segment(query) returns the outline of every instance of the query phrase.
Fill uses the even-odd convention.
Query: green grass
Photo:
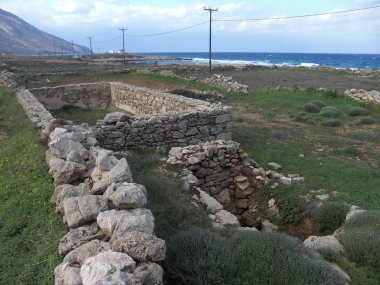
[[[59,242],[66,232],[60,216],[54,210],[49,201],[53,191],[51,176],[47,173],[48,168],[44,160],[45,147],[40,143],[36,128],[29,122],[17,101],[8,88],[0,87],[0,112],[2,119],[0,123],[0,256],[0,284],[54,284],[54,278],[53,269],[60,263],[62,259],[57,250]]]

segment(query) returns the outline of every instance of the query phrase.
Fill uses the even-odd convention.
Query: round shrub
[[[352,117],[361,116],[365,116],[369,114],[369,110],[366,109],[362,107],[351,107],[347,109],[346,112],[349,116],[354,116]]]
[[[338,127],[342,126],[342,122],[340,120],[336,119],[327,119],[329,120],[325,120],[321,122],[322,126],[333,127]]]
[[[314,216],[314,221],[319,231],[334,231],[340,227],[344,221],[347,214],[350,208],[348,204],[337,202],[326,202],[316,209]]]
[[[308,124],[315,124],[316,123],[315,119],[311,116],[307,116],[304,118],[304,122]]]
[[[356,155],[360,154],[360,152],[355,146],[351,145],[348,145],[344,146],[345,147],[339,149],[339,151],[341,154],[352,155]]]
[[[333,269],[315,252],[303,246],[301,240],[280,234],[247,232],[237,232],[227,241],[203,230],[193,230],[176,235],[168,247],[166,259],[164,263],[164,270],[172,284],[227,284],[232,285],[255,284],[297,284],[302,285],[313,284],[345,284]]]
[[[320,109],[326,106],[327,105],[323,102],[319,100],[316,100],[309,102],[320,107]]]
[[[377,122],[376,119],[369,117],[363,117],[358,119],[353,123],[357,126],[364,125],[376,124],[375,123]]]
[[[317,105],[312,103],[308,103],[304,105],[303,104],[302,110],[305,112],[312,113],[316,113],[320,112],[321,109],[322,108]]]
[[[319,115],[323,117],[330,118],[335,118],[339,116],[343,115],[343,112],[340,110],[334,107],[326,106],[328,107],[323,107],[320,111]]]
[[[368,211],[360,214],[347,221],[344,226],[344,231],[341,238],[341,242],[344,246],[347,258],[358,266],[369,267],[373,268],[376,272],[380,272],[380,260],[379,256],[380,248],[380,210],[375,211]]]

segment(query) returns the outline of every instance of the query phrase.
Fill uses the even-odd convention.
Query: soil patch
[[[317,234],[317,230],[313,229],[313,225],[311,220],[309,216],[308,216],[296,224],[292,224],[288,225],[286,232],[291,235],[296,236],[302,239],[302,240],[306,239],[310,236],[318,235]]]

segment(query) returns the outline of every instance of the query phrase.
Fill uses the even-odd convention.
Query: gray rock
[[[82,285],[82,280],[80,274],[80,268],[76,267],[72,267],[68,262],[63,262],[54,269],[55,281],[54,285]]]
[[[226,226],[230,226],[230,225],[234,226],[238,226],[240,225],[238,220],[236,216],[224,210],[221,210],[215,214],[216,216],[216,222],[222,226],[222,227]]]
[[[73,181],[74,181],[80,177],[86,170],[86,166],[82,164],[74,163],[76,162],[65,161],[61,159],[56,158],[52,158],[49,162],[50,169],[49,170],[49,174],[53,175],[54,181],[54,185],[56,186],[64,184],[68,184]]]
[[[76,248],[95,239],[99,240],[103,240],[107,237],[99,227],[97,223],[92,224],[81,227],[75,229],[71,229],[61,240],[58,248],[59,254],[66,254]]]
[[[84,148],[82,144],[72,140],[68,137],[64,135],[50,142],[49,145],[51,151],[57,158],[66,159],[68,154],[71,150],[75,150],[76,152],[80,154],[83,159],[88,159],[89,155],[88,150]]]
[[[163,276],[164,272],[161,266],[155,263],[149,262],[140,262],[133,273],[134,276],[141,281],[142,285],[163,285]]]
[[[101,196],[88,195],[84,196],[65,198],[63,201],[64,212],[68,226],[71,228],[80,226],[88,222],[96,221],[97,216],[100,212],[108,210],[107,200]]]
[[[118,284],[142,284],[131,274],[135,270],[136,264],[131,257],[126,254],[122,253],[114,252],[104,252],[95,256],[88,258],[82,266],[80,270],[80,274],[82,279],[83,285]],[[133,279],[133,283],[131,282]]]
[[[69,263],[72,267],[72,265],[79,266],[77,265],[82,266],[85,261],[85,260],[102,252],[108,251],[112,251],[111,249],[111,245],[110,243],[97,240],[93,240],[75,249],[67,254],[64,258],[63,262]]]
[[[219,202],[223,204],[227,204],[231,202],[230,194],[228,189],[225,189],[221,191],[219,195],[216,196],[218,197],[216,197],[218,201]]]
[[[93,187],[90,191],[90,193],[95,194],[103,194],[106,189],[113,183],[127,182],[132,183],[133,181],[131,171],[127,162],[125,158],[122,158],[117,164],[117,165],[110,170],[107,174],[103,176],[101,180],[95,183]]]
[[[112,238],[112,250],[125,253],[132,257],[135,260],[139,262],[152,261],[160,261],[165,259],[166,247],[165,241],[152,235],[142,232],[127,232],[122,235],[118,235]]]
[[[105,118],[104,117],[104,122],[108,124],[112,124],[118,122],[122,122],[126,121],[129,117],[127,114],[120,112],[115,112],[107,114]]]
[[[111,243],[114,239],[124,235],[125,233],[134,231],[148,233],[146,234],[154,235],[154,219],[153,217],[149,215],[133,216],[121,215],[119,219],[118,220],[116,227],[111,238]]]
[[[313,236],[308,237],[303,243],[305,246],[314,249],[318,251],[324,249],[331,249],[341,254],[344,254],[344,248],[334,236],[319,236],[321,237]]]
[[[107,188],[106,192],[104,193],[104,197],[110,201],[116,208],[120,209],[124,209],[143,208],[147,202],[147,199],[144,193],[146,190],[144,186],[133,183],[125,183],[127,182],[110,187],[114,184]]]
[[[112,169],[118,162],[118,160],[113,156],[109,156],[108,152],[104,150],[100,150],[96,159],[96,167],[103,171],[108,171]]]
[[[282,168],[282,166],[276,163],[272,162],[273,163],[269,163],[267,164],[271,166],[276,170],[281,170]]]
[[[80,196],[89,195],[89,194],[86,189],[80,186],[75,186],[68,184],[64,184],[56,187],[50,201],[51,203],[56,205],[56,211],[62,213],[64,212],[63,206],[63,202],[64,198],[76,197]]]
[[[200,202],[206,206],[206,209],[208,213],[210,213],[214,214],[219,211],[223,209],[223,206],[216,200],[210,196],[205,192],[197,188],[197,189],[199,192],[200,198]]]
[[[261,231],[266,232],[277,233],[278,231],[278,227],[275,225],[271,223],[267,220],[266,220],[261,223]]]
[[[76,162],[76,163],[85,165],[85,161],[84,160],[78,152],[74,150],[71,150],[67,155],[66,161]]]
[[[358,215],[363,213],[367,211],[365,210],[360,210],[359,209],[355,210],[349,211],[347,215],[346,216],[346,220],[349,220],[353,218]]]
[[[100,212],[97,217],[97,222],[99,226],[107,236],[111,237],[116,227],[117,223],[119,219],[122,215],[130,216],[134,215],[129,212],[125,210],[119,211],[118,211],[114,209],[109,211]]]

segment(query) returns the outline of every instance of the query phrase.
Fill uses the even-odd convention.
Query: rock
[[[216,198],[217,200],[217,201],[223,204],[227,204],[231,202],[230,194],[227,188],[223,190],[222,190],[219,195],[218,194]]]
[[[305,246],[313,249],[317,251],[324,249],[331,249],[338,253],[343,254],[344,254],[344,248],[334,236],[319,236],[321,237],[313,236],[308,237],[303,243]]]
[[[58,158],[62,159],[66,159],[69,152],[73,150],[77,152],[84,160],[88,159],[89,155],[88,150],[80,143],[72,140],[68,137],[66,136],[66,132],[63,136],[59,137],[54,140],[52,140],[49,144],[50,151]]]
[[[215,214],[216,216],[216,222],[222,226],[223,227],[228,225],[229,226],[240,226],[239,222],[236,216],[224,210],[220,210]]]
[[[269,219],[277,219],[279,216],[279,210],[277,206],[275,205],[272,207],[271,207],[264,211],[264,215]]]
[[[131,216],[132,216],[132,214],[125,210],[121,211],[118,211],[114,209],[109,211],[100,212],[97,217],[97,222],[99,226],[107,236],[111,237],[116,227],[117,223],[119,219],[122,215]]]
[[[163,276],[164,272],[161,266],[155,263],[149,262],[140,262],[133,273],[134,276],[138,279],[139,279],[142,284],[143,285],[163,285]]]
[[[346,216],[346,220],[349,220],[362,213],[366,212],[366,210],[358,210],[360,209],[356,210],[349,211],[347,215]]]
[[[278,227],[275,225],[271,223],[267,220],[266,220],[261,223],[261,231],[266,232],[277,233],[278,231]]]
[[[104,122],[108,124],[116,124],[118,122],[122,122],[126,121],[129,117],[127,114],[120,112],[115,112],[107,114],[105,118],[104,117]]]
[[[102,240],[106,238],[106,236],[103,232],[99,227],[97,223],[93,223],[93,224],[70,230],[61,240],[58,248],[59,254],[66,254],[76,248],[84,244],[96,239],[98,240]]]
[[[76,197],[80,196],[89,195],[89,194],[86,189],[80,186],[75,186],[68,184],[63,184],[56,187],[50,201],[51,203],[56,205],[56,211],[62,213],[64,212],[63,203],[64,198]]]
[[[344,279],[348,281],[351,281],[351,279],[349,275],[341,268],[336,264],[332,263],[329,262],[330,267]]]
[[[154,235],[154,219],[153,217],[149,215],[133,216],[121,215],[116,225],[116,227],[111,238],[111,242],[115,239],[120,237],[124,235],[125,233],[134,231],[148,233],[146,234]]]
[[[127,254],[115,252],[104,252],[95,256],[88,258],[82,266],[80,270],[80,274],[82,279],[83,285],[120,284],[141,284],[132,274],[136,267],[136,262],[129,256]]]
[[[241,231],[246,231],[255,232],[259,233],[259,230],[253,227],[240,227],[236,230]]]
[[[76,151],[75,150],[71,150],[67,155],[66,161],[76,162],[76,163],[85,165],[85,162],[81,155]]]
[[[54,181],[54,185],[56,186],[64,184],[68,184],[73,181],[79,178],[86,170],[86,166],[74,162],[66,161],[56,158],[52,158],[49,162],[50,169],[49,170],[49,174],[53,175]]]
[[[328,201],[329,199],[329,194],[325,194],[321,195],[316,195],[317,200],[318,199],[322,202]]]
[[[121,209],[125,209],[142,208],[147,204],[147,199],[145,194],[146,190],[144,186],[133,183],[127,183],[125,182],[117,186],[114,184],[107,188],[106,192],[104,193],[104,197],[110,201],[116,208]],[[115,185],[114,187],[110,187],[113,185]]]
[[[108,152],[104,150],[100,150],[98,153],[98,155],[96,158],[96,167],[103,171],[110,171],[118,162],[117,158],[113,156],[109,156]]]
[[[112,248],[114,251],[126,253],[130,256],[135,260],[139,262],[154,261],[160,261],[165,259],[166,247],[165,241],[154,236],[143,232],[137,232],[134,231],[130,232],[126,232],[122,235],[118,235],[112,238]]]
[[[165,156],[166,154],[166,149],[162,146],[157,146],[156,149],[156,153],[161,156]]]
[[[90,193],[95,194],[103,194],[106,189],[113,183],[127,182],[132,183],[133,181],[131,172],[128,164],[125,158],[122,158],[117,164],[117,165],[110,170],[107,174],[103,176],[101,180],[95,183],[93,187],[90,191]]]
[[[63,201],[63,208],[67,223],[70,228],[77,227],[83,225],[84,223],[96,221],[97,216],[100,212],[108,210],[107,200],[101,196],[87,195],[83,196],[66,198]]]
[[[102,177],[108,173],[110,171],[103,171],[100,169],[96,167],[95,167],[92,172],[91,174],[91,178],[93,182],[97,182],[102,179]]]
[[[65,256],[63,262],[69,263],[71,265],[82,266],[85,261],[85,260],[102,252],[111,251],[111,245],[110,243],[97,240],[93,240],[89,242],[85,244],[84,244],[70,252]]]
[[[271,166],[276,170],[282,170],[282,166],[276,163],[272,162],[273,163],[269,163],[267,164]]]
[[[80,274],[80,268],[75,267],[71,267],[69,263],[67,262],[63,262],[54,269],[55,281],[54,285],[82,285],[82,280]]]
[[[260,167],[258,163],[252,159],[247,157],[246,159],[245,157],[245,161],[246,161],[252,166],[255,168],[259,168]]]
[[[205,192],[197,188],[197,189],[199,192],[200,198],[200,202],[206,206],[206,209],[208,213],[210,213],[214,214],[218,211],[219,211],[223,209],[223,206],[216,200],[210,196]]]

